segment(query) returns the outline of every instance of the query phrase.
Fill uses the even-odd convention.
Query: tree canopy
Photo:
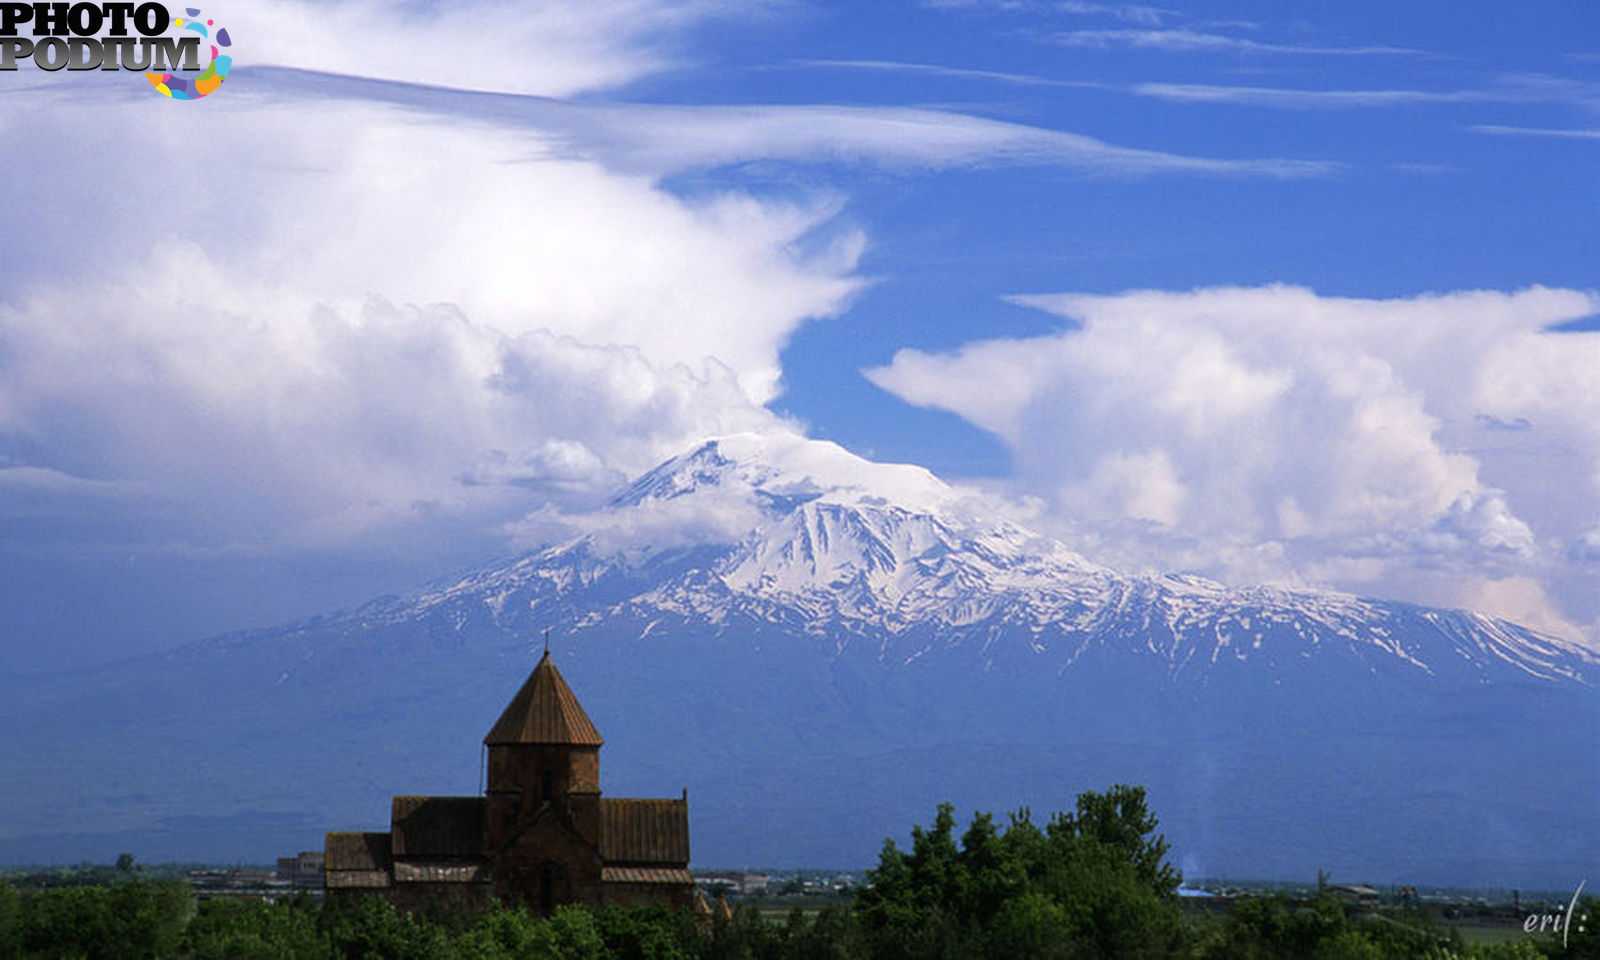
[[[1600,958],[1600,923],[1571,931],[1567,947],[1551,936],[1470,948],[1419,913],[1373,919],[1321,890],[1310,898],[1256,897],[1231,901],[1225,913],[1186,917],[1176,894],[1182,879],[1142,788],[1120,785],[1079,796],[1074,807],[1037,824],[1027,808],[1009,814],[1002,828],[990,813],[976,812],[960,834],[953,806],[942,803],[928,826],[913,826],[909,850],[887,840],[854,903],[807,912],[797,908],[778,921],[748,906],[712,921],[662,909],[561,907],[550,918],[538,919],[520,908],[502,908],[475,915],[408,914],[380,897],[317,902],[304,894],[278,902],[214,899],[197,904],[183,882],[147,880],[130,868],[115,882],[21,892],[0,881],[0,960],[165,960],[865,960],[1154,960],[1519,960]],[[1590,898],[1577,906],[1578,915],[1600,916],[1600,903]]]

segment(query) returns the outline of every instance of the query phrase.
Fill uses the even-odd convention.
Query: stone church
[[[607,798],[601,796],[599,758],[602,738],[547,652],[482,741],[487,749],[487,789],[484,797],[395,796],[389,833],[328,833],[325,848],[325,887],[330,898],[375,893],[410,911],[438,904],[478,910],[497,900],[546,915],[560,904],[693,906],[686,790],[678,799]]]

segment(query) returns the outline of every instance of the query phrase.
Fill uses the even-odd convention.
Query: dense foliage
[[[1120,787],[1081,796],[1074,810],[1036,824],[1026,809],[1010,815],[1003,831],[989,814],[977,814],[957,839],[954,810],[942,804],[930,826],[914,828],[909,851],[887,841],[867,885],[850,905],[772,918],[750,907],[716,922],[666,910],[564,907],[545,920],[508,908],[477,916],[404,914],[379,898],[321,904],[305,896],[277,903],[222,899],[197,903],[182,882],[140,880],[127,865],[121,882],[20,892],[0,881],[0,959],[142,960],[167,957],[200,960],[769,960],[962,960],[970,958],[1241,960],[1536,960],[1549,957],[1600,958],[1600,923],[1573,930],[1567,949],[1554,938],[1521,937],[1493,946],[1468,947],[1418,914],[1361,915],[1328,896],[1307,900],[1259,898],[1235,902],[1225,914],[1185,916],[1176,894],[1181,878],[1166,860],[1167,848],[1140,788]],[[1577,912],[1600,918],[1600,902],[1589,900]]]
[[[1180,942],[1182,933],[1175,893],[1181,878],[1165,861],[1166,840],[1150,836],[1156,825],[1140,788],[1116,787],[1105,794],[1084,793],[1073,813],[1056,814],[1041,829],[1026,810],[1013,814],[1005,832],[999,832],[989,814],[978,814],[956,845],[952,807],[941,805],[931,829],[914,828],[911,852],[901,852],[892,841],[886,843],[868,888],[857,898],[856,911],[871,956],[885,958],[1016,956],[1062,957],[1169,956]]]
[[[0,883],[0,960],[22,957],[32,958],[105,960],[157,960],[180,955],[183,938],[195,909],[187,884],[174,881],[146,882],[130,881],[107,886],[78,886],[22,895]]]

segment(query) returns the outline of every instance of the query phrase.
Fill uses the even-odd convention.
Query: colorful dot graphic
[[[144,75],[155,90],[162,95],[175,100],[195,100],[209,95],[221,87],[231,68],[232,58],[218,49],[230,49],[232,42],[226,27],[216,27],[213,19],[200,19],[201,9],[185,8],[185,17],[176,17],[171,21],[175,27],[198,33],[201,38],[210,40],[211,61],[203,71],[191,79],[172,73],[149,72]]]

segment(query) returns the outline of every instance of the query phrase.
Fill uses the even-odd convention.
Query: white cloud
[[[270,79],[271,90],[282,96],[341,96],[388,103],[459,120],[467,117],[504,127],[542,131],[548,138],[540,149],[551,155],[600,163],[614,171],[655,178],[679,172],[764,160],[807,163],[868,164],[900,170],[1053,165],[1096,175],[1138,176],[1175,175],[1289,179],[1332,175],[1341,168],[1336,162],[1282,158],[1223,159],[1120,146],[1085,135],[935,109],[878,106],[800,105],[712,106],[566,102],[526,97],[463,94],[453,91],[278,70],[255,72]]]
[[[999,82],[1014,85],[1099,90],[1187,104],[1219,104],[1293,110],[1338,110],[1388,108],[1412,105],[1502,103],[1559,103],[1587,107],[1600,106],[1600,95],[1592,85],[1539,74],[1507,74],[1493,84],[1479,88],[1433,90],[1400,88],[1386,89],[1328,89],[1192,83],[1144,82],[1127,85],[1093,80],[1063,80],[1036,75],[900,61],[811,59],[790,61],[793,67],[905,74]],[[1472,129],[1489,133],[1587,137],[1594,131],[1572,130],[1545,130],[1515,127],[1481,126]],[[1411,164],[1402,166],[1436,172],[1437,166]]]
[[[205,116],[160,110],[167,104],[148,98],[107,106],[28,101],[7,112],[15,133],[37,146],[10,166],[0,197],[19,206],[65,182],[99,185],[81,198],[62,197],[59,216],[7,251],[12,297],[85,261],[122,263],[180,235],[193,236],[220,268],[283,283],[312,298],[336,299],[376,294],[397,303],[452,303],[476,322],[510,334],[546,329],[592,343],[636,346],[655,361],[697,364],[710,344],[758,403],[772,397],[778,379],[777,350],[801,318],[834,311],[860,284],[848,276],[863,245],[860,233],[846,228],[815,236],[839,211],[837,200],[824,195],[779,202],[728,191],[685,202],[640,176],[617,175],[600,164],[551,155],[557,136],[534,130],[501,130],[353,102],[220,105]],[[118,159],[132,142],[139,144],[146,163],[138,170]],[[226,167],[233,176],[206,177],[206,170]],[[196,156],[195,142],[211,144]]]
[[[1042,295],[1012,298],[1081,323],[1081,328],[1041,337],[976,342],[949,353],[901,350],[887,366],[865,372],[873,382],[910,403],[951,411],[1001,437],[1012,450],[1020,490],[1052,499],[1056,529],[1136,566],[1199,568],[1221,577],[1370,586],[1380,575],[1393,584],[1404,569],[1443,570],[1495,580],[1519,575],[1562,586],[1553,595],[1581,623],[1600,613],[1563,572],[1564,544],[1583,534],[1600,502],[1600,334],[1546,334],[1545,327],[1595,312],[1600,300],[1591,293],[1534,288],[1511,294],[1478,291],[1391,300],[1331,299],[1297,287],[1140,292],[1112,296]],[[1495,423],[1527,424],[1527,430],[1495,429]]]
[[[795,67],[840,70],[850,70],[885,73],[899,73],[949,78],[993,81],[1021,86],[1036,86],[1100,89],[1108,87],[1101,82],[1059,80],[1031,74],[946,66],[934,64],[870,59],[796,59],[788,62]]]
[[[503,0],[469,0],[463,3],[398,5],[366,0],[313,3],[302,0],[259,0],[227,10],[225,24],[230,30],[242,63],[284,66],[461,88],[559,96],[614,87],[679,63],[678,42],[686,29],[715,17],[748,16],[771,6],[767,3],[729,3],[722,0],[596,0],[574,5],[532,5]]]
[[[1487,551],[1526,557],[1533,555],[1536,540],[1528,525],[1512,513],[1502,491],[1483,490],[1462,494],[1436,523],[1432,532],[1445,539],[1447,545],[1460,543]]]
[[[1522,136],[1561,139],[1600,140],[1600,129],[1566,128],[1537,128],[1514,126],[1481,124],[1468,127],[1472,132],[1491,135],[1512,136]]]
[[[1120,48],[1177,52],[1226,52],[1250,54],[1344,56],[1407,56],[1422,55],[1424,51],[1408,48],[1378,45],[1356,46],[1309,46],[1273,43],[1185,29],[1097,29],[1067,31],[1051,35],[1048,39],[1058,45],[1077,48]]]
[[[472,521],[548,499],[601,493],[629,473],[710,431],[767,426],[773,419],[750,402],[730,369],[655,364],[634,348],[593,346],[543,331],[513,336],[471,323],[454,308],[316,303],[264,285],[239,290],[240,301],[218,306],[181,305],[194,288],[184,269],[160,277],[143,274],[139,284],[34,299],[20,313],[0,312],[9,362],[26,371],[2,388],[15,411],[3,428],[41,453],[161,505],[189,503],[188,517],[170,535],[202,544],[233,541],[323,545],[441,511]],[[66,315],[84,328],[65,337],[40,328]],[[202,251],[190,249],[182,258],[184,268],[210,267]]]
[[[242,98],[201,115],[150,98],[101,106],[76,100],[7,98],[0,117],[35,149],[11,157],[0,200],[20,210],[53,192],[53,215],[5,243],[10,281],[0,301],[0,450],[24,466],[136,492],[135,509],[172,515],[174,504],[188,504],[168,535],[203,545],[234,542],[330,543],[441,511],[481,525],[540,503],[594,492],[710,433],[769,428],[776,420],[761,407],[779,388],[778,350],[803,321],[839,310],[857,288],[858,232],[833,223],[839,207],[830,197],[778,201],[729,192],[684,201],[643,178],[548,155],[541,135],[436,121],[385,107],[347,103],[281,105]]]
[[[1581,638],[1586,634],[1584,628],[1561,613],[1560,606],[1537,580],[1527,577],[1514,576],[1501,578],[1467,577],[1459,583],[1451,605],[1511,621],[1551,635],[1569,639]],[[1591,632],[1591,636],[1600,636],[1600,633]]]
[[[938,9],[982,9],[1013,13],[1022,12],[1037,14],[1062,14],[1095,17],[1103,17],[1146,26],[1159,26],[1168,19],[1183,17],[1179,11],[1150,5],[1091,2],[1087,0],[924,0],[924,5]]]
[[[1128,88],[1135,95],[1186,103],[1215,103],[1286,109],[1336,109],[1379,108],[1419,104],[1488,103],[1568,103],[1582,106],[1595,104],[1597,95],[1592,85],[1544,75],[1513,74],[1501,77],[1494,85],[1473,89],[1430,90],[1416,89],[1316,89],[1182,83],[1140,83]]]
[[[886,107],[788,106],[780,107],[669,107],[617,110],[604,123],[611,147],[655,169],[714,165],[730,157],[879,163],[890,166],[926,168],[1014,165],[1062,166],[1099,174],[1120,175],[1178,174],[1289,179],[1330,175],[1338,169],[1337,163],[1290,159],[1217,159],[1114,145],[1085,135],[936,110]]]
[[[1107,16],[1127,22],[1148,26],[1160,26],[1165,20],[1179,15],[1176,11],[1147,5],[1125,4],[1109,4],[1079,0],[1058,0],[1054,7],[1064,13],[1094,16]]]
[[[1494,102],[1507,99],[1508,95],[1476,90],[1438,91],[1400,89],[1344,90],[1273,88],[1206,84],[1142,83],[1130,88],[1135,95],[1186,103],[1221,103],[1292,109],[1338,109],[1391,106],[1422,103]]]
[[[720,545],[736,542],[758,527],[763,518],[760,507],[747,488],[708,488],[691,497],[645,501],[626,510],[567,511],[549,504],[505,526],[514,543],[526,547],[535,547],[579,536],[590,537],[595,550],[602,554],[617,553],[632,556],[706,544]]]
[[[1572,559],[1580,563],[1600,564],[1600,526],[1596,526],[1573,540],[1569,548],[1569,554]]]
[[[1164,450],[1155,449],[1138,453],[1111,453],[1096,462],[1086,482],[1080,488],[1064,490],[1061,500],[1079,503],[1092,510],[1110,508],[1114,515],[1171,526],[1179,521],[1183,505],[1188,496],[1187,488],[1178,476],[1169,456]]]

